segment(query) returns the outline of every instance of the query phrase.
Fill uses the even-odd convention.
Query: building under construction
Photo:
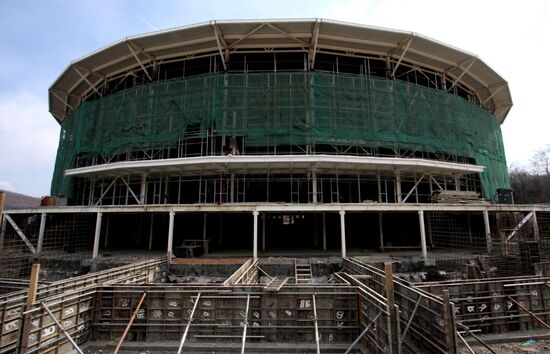
[[[0,353],[56,353],[94,351],[133,352],[146,348],[152,352],[454,353],[474,342],[489,347],[489,336],[550,335],[550,206],[513,204],[500,128],[513,104],[507,82],[475,55],[415,33],[317,19],[297,20],[214,21],[126,38],[71,63],[49,89],[50,112],[62,127],[51,193],[40,208],[4,210],[0,240],[0,284],[5,294],[0,297]]]

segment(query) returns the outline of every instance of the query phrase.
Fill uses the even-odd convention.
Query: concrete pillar
[[[487,246],[487,251],[490,252],[491,252],[492,241],[490,225],[489,220],[489,215],[487,210],[484,210],[483,212],[484,224],[485,230],[485,234]]]
[[[425,260],[426,260],[428,256],[427,253],[426,234],[425,230],[424,217],[424,213],[423,209],[418,211],[419,219],[420,233],[421,241],[422,255]]]
[[[383,215],[380,211],[378,214],[379,233],[380,243],[380,247],[379,247],[382,252],[384,251],[384,242],[383,223]]]
[[[400,172],[398,171],[395,172],[396,186],[396,198],[398,203],[401,203],[402,201],[401,181],[401,179]]]
[[[322,239],[323,247],[323,251],[326,251],[327,247],[327,243],[326,224],[326,215],[323,211],[322,216],[322,228],[323,228],[322,232],[323,240]]]
[[[93,252],[92,259],[94,259],[98,257],[99,249],[99,245],[101,229],[102,217],[102,212],[98,212],[96,218],[96,225],[94,239]]]
[[[312,201],[313,203],[317,203],[318,202],[317,195],[317,177],[315,172],[312,172]]]
[[[173,243],[174,223],[174,219],[175,213],[176,212],[172,211],[169,214],[169,224],[168,233],[167,252],[167,256],[170,260],[173,254]]]
[[[257,260],[258,256],[258,218],[259,212],[255,211],[253,213],[253,261]]]
[[[42,213],[41,216],[39,231],[38,238],[37,246],[36,250],[37,254],[40,254],[42,250],[44,234],[45,233],[46,217],[47,216],[46,213]]]
[[[264,213],[262,213],[262,251],[265,252],[266,248],[266,214]]]
[[[340,216],[341,232],[341,236],[342,258],[346,258],[347,254],[346,245],[345,224],[345,211],[342,210],[339,212]]]

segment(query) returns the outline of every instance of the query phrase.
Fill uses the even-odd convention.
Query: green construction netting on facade
[[[279,73],[217,74],[155,82],[124,90],[97,100],[85,102],[63,122],[51,194],[71,194],[71,179],[63,176],[63,171],[74,166],[76,154],[87,153],[106,156],[134,151],[173,146],[185,133],[188,126],[200,127],[199,134],[206,135],[209,128],[213,127],[216,135],[243,136],[247,146],[269,146],[299,144],[323,144],[394,148],[431,152],[443,152],[472,158],[487,169],[481,175],[484,196],[491,199],[497,188],[509,188],[509,182],[500,128],[495,118],[484,109],[458,96],[401,81],[387,80],[365,76],[309,72]]]

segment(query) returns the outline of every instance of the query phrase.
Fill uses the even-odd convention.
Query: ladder
[[[312,275],[311,266],[310,260],[303,260],[295,259],[295,276],[296,284],[300,284],[311,283],[312,279]]]

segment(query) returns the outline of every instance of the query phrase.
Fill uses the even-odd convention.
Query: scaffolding
[[[477,164],[486,167],[481,176],[483,197],[491,201],[498,188],[508,188],[509,184],[499,124],[492,115],[482,108],[462,98],[440,91],[400,81],[386,80],[368,76],[314,72],[279,72],[275,73],[234,73],[202,75],[156,82],[126,89],[105,97],[83,102],[74,114],[63,121],[52,189],[52,195],[73,196],[72,177],[65,177],[63,172],[72,168],[123,161],[223,155],[353,154],[363,156],[409,157]]]

